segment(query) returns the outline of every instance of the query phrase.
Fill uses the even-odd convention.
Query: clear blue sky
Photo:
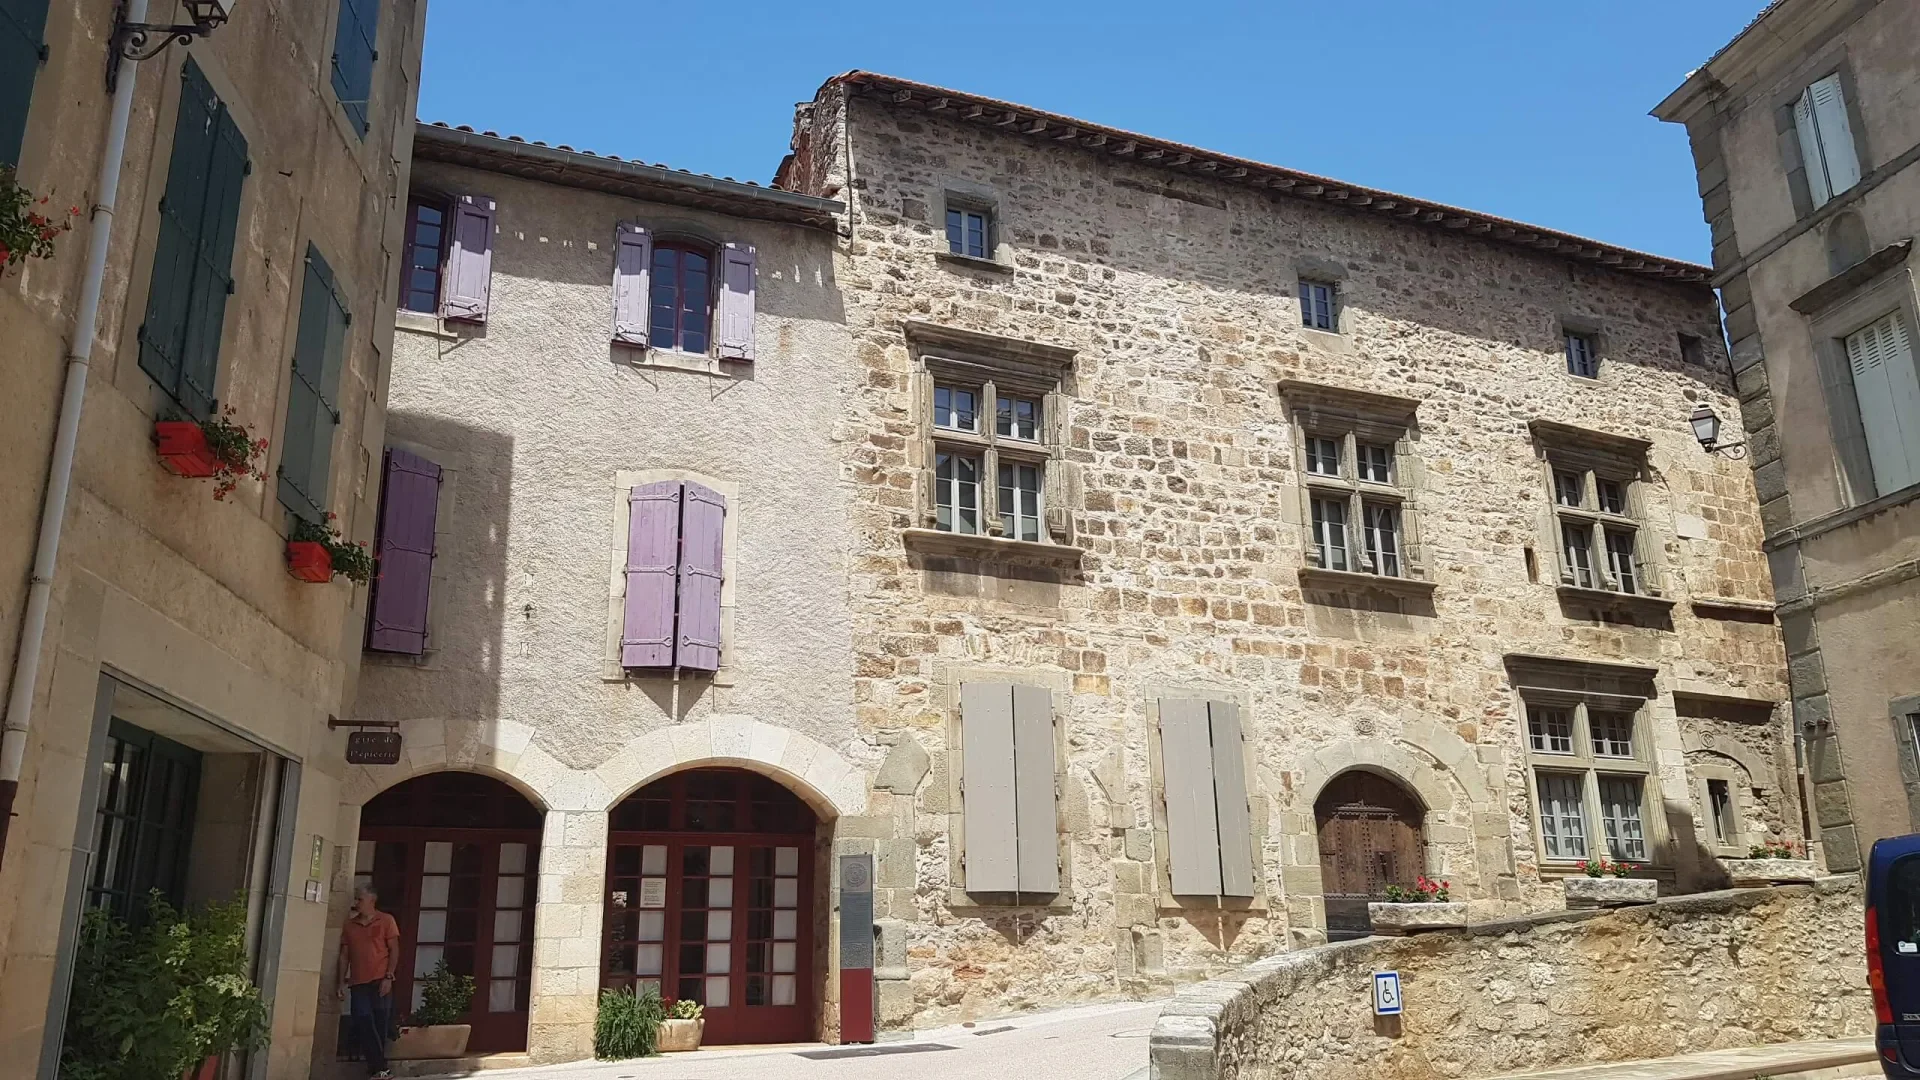
[[[1706,261],[1709,249],[1684,130],[1649,118],[1647,111],[1751,19],[1765,0],[1385,0],[1145,3],[1140,0],[969,0],[965,3],[588,0],[431,0],[420,117],[766,184],[787,148],[793,107],[833,74],[858,67],[972,92],[1267,162],[1519,219],[1669,256]]]

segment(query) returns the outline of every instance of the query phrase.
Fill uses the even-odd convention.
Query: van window
[[[1885,902],[1879,913],[1883,946],[1897,954],[1920,955],[1920,855],[1906,855],[1895,861],[1889,871]]]

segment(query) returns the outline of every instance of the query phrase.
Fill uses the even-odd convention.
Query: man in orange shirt
[[[385,1050],[390,1022],[394,976],[400,952],[398,926],[392,916],[377,909],[377,892],[369,885],[357,889],[352,911],[342,929],[339,965],[342,997],[349,998],[352,1038],[373,1080],[391,1080]]]

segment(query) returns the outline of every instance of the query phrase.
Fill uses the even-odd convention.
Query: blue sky
[[[432,0],[419,115],[692,170],[768,182],[787,147],[793,107],[833,74],[860,67],[976,93],[1284,166],[1498,214],[1674,257],[1706,261],[1709,249],[1684,130],[1649,118],[1647,111],[1751,19],[1764,0],[1535,0],[1215,3],[1124,0],[970,0],[966,4],[601,0]]]

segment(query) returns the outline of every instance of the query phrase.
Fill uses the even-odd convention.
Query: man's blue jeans
[[[350,1025],[352,1043],[371,1071],[377,1073],[387,1070],[386,1044],[390,1025],[391,996],[380,994],[380,981],[349,986]]]

